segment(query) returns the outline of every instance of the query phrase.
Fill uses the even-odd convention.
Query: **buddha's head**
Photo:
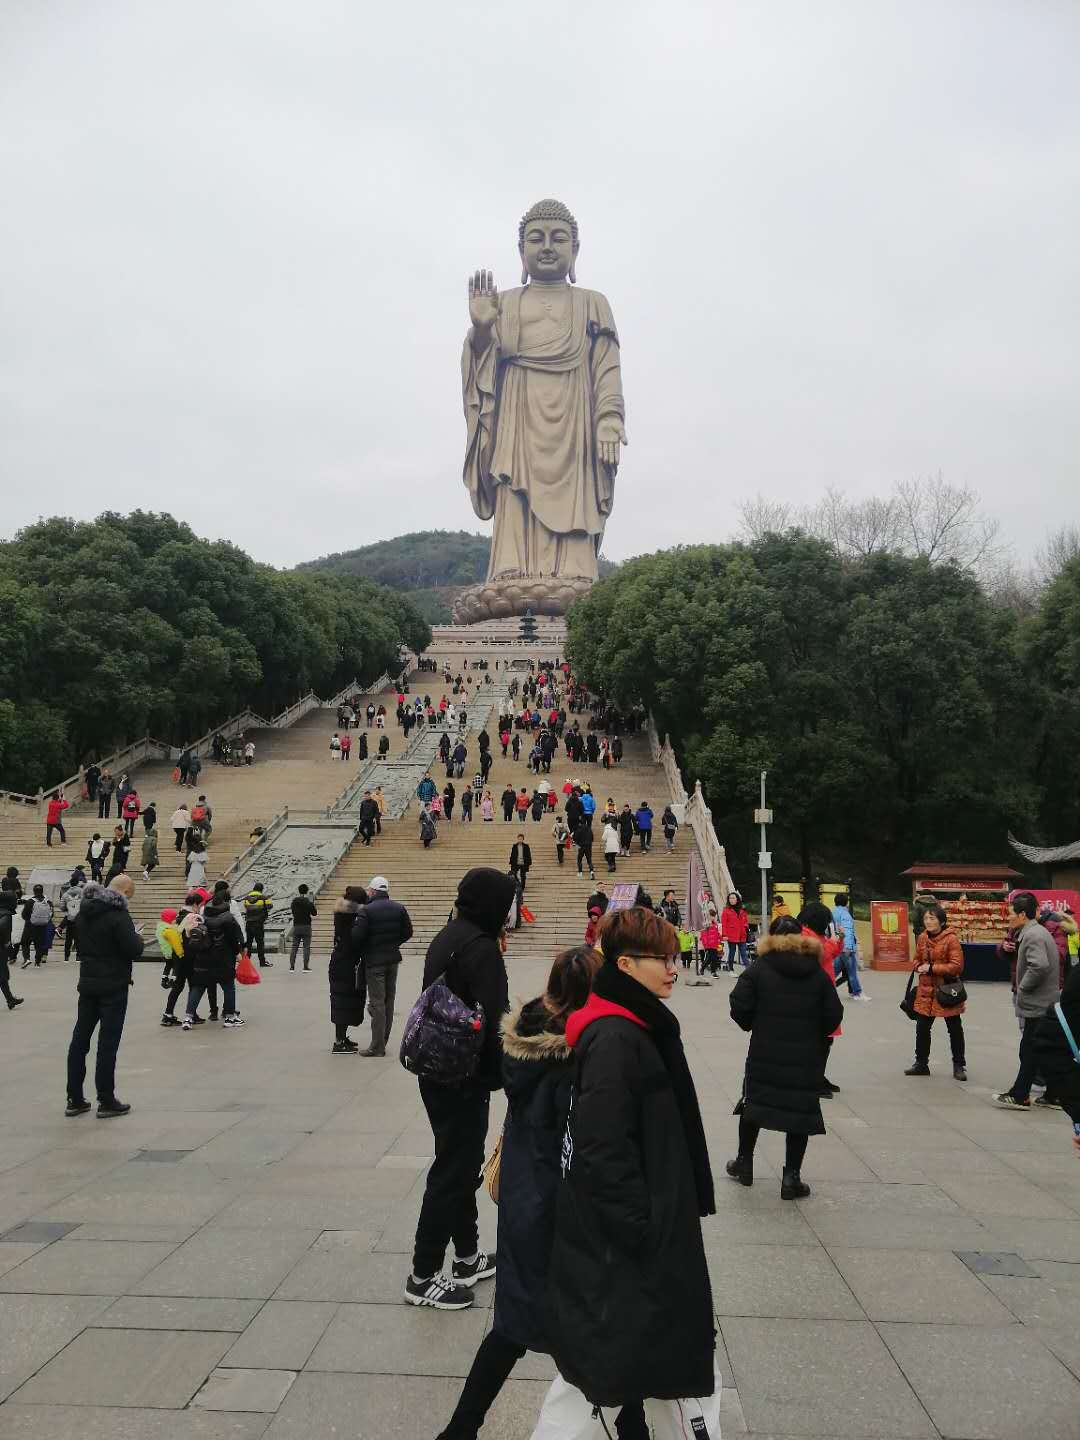
[[[522,285],[530,280],[551,284],[568,280],[575,284],[575,263],[579,248],[578,225],[573,215],[563,203],[551,198],[539,201],[528,210],[519,225],[519,251],[522,261]]]

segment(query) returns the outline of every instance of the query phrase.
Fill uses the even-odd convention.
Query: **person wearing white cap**
[[[400,947],[412,937],[413,927],[407,909],[389,896],[389,882],[385,876],[375,875],[368,886],[369,902],[359,910],[352,932],[353,950],[362,956],[366,973],[371,1035],[369,1047],[359,1053],[367,1058],[384,1057],[393,1022],[398,967],[402,959]]]

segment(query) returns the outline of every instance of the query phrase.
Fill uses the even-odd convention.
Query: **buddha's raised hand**
[[[596,429],[597,451],[599,460],[613,470],[618,468],[620,456],[620,445],[626,446],[628,442],[624,426],[617,417],[609,416],[598,420]]]
[[[478,269],[468,280],[469,310],[473,325],[477,330],[489,331],[497,322],[499,311],[499,298],[492,272]]]

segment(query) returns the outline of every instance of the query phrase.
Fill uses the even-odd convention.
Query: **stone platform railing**
[[[669,736],[661,742],[652,715],[646,731],[652,758],[663,770],[669,786],[673,808],[682,823],[691,826],[713,898],[724,897],[735,888],[726,859],[726,853],[715,832],[711,810],[705,802],[700,780],[696,781],[692,792],[688,796]]]

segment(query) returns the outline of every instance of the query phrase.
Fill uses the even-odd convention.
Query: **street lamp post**
[[[766,808],[766,771],[762,771],[760,785],[760,806],[755,812],[755,821],[760,827],[759,865],[761,881],[761,916],[759,936],[764,937],[768,929],[768,874],[772,864],[772,857],[768,849],[767,834],[767,826],[773,822],[773,811]]]

